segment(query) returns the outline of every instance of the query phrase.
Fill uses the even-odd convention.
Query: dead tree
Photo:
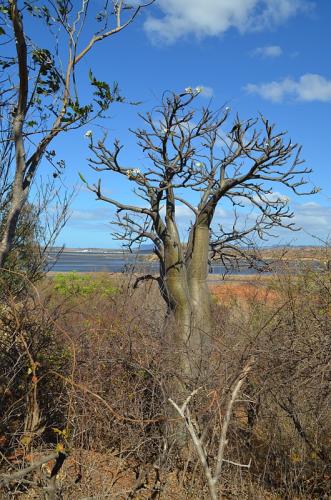
[[[94,3],[87,0],[73,2],[58,0],[41,2],[13,0],[2,1],[0,8],[0,31],[3,53],[0,57],[0,115],[1,127],[0,160],[5,156],[10,165],[0,166],[0,193],[2,197],[0,207],[6,205],[6,216],[2,224],[0,238],[0,268],[2,267],[14,241],[18,220],[26,203],[39,166],[44,157],[52,165],[54,178],[60,175],[63,164],[62,160],[57,161],[55,149],[51,149],[51,142],[61,133],[82,126],[103,114],[113,102],[123,100],[116,84],[111,88],[107,83],[97,79],[90,70],[89,76],[92,90],[88,102],[83,103],[78,88],[81,77],[78,72],[79,64],[82,60],[87,58],[98,43],[118,34],[133,22],[141,10],[153,1],[131,7],[121,0],[107,1],[101,2],[96,13]],[[54,46],[54,51],[35,45],[33,30],[37,27],[46,34],[48,46]],[[30,15],[30,23],[24,23]]]
[[[116,175],[126,177],[139,201],[136,205],[105,195],[100,181],[88,187],[99,200],[109,203],[116,209],[117,239],[126,241],[129,248],[143,241],[150,240],[161,265],[158,280],[161,293],[177,325],[171,343],[179,354],[182,375],[195,378],[199,376],[213,329],[208,284],[208,261],[212,253],[225,257],[243,253],[243,246],[250,235],[266,236],[276,227],[294,228],[287,197],[274,193],[273,186],[287,188],[295,194],[310,194],[315,191],[299,189],[307,183],[306,176],[310,170],[302,166],[299,146],[286,139],[286,133],[275,131],[275,126],[262,116],[244,121],[237,116],[229,127],[230,109],[225,107],[215,113],[205,107],[199,112],[191,108],[201,89],[188,88],[182,93],[165,93],[160,107],[141,117],[145,127],[132,131],[146,158],[142,164],[131,167],[123,166],[119,157],[122,147],[116,140],[112,151],[106,147],[105,138],[95,141],[91,135],[89,146],[94,155],[88,161],[96,172],[106,171]],[[235,212],[232,228],[228,228],[223,224],[215,228],[215,211],[220,204],[232,204]],[[192,217],[187,240],[181,241],[177,211],[184,206],[190,210]],[[252,211],[244,223],[240,222],[238,209],[243,206]]]

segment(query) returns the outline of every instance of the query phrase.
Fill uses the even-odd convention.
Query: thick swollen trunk
[[[192,248],[186,261],[182,260],[181,250],[172,244],[165,248],[165,272],[164,283],[168,296],[168,305],[174,319],[174,331],[172,335],[177,355],[177,365],[184,380],[190,383],[203,377],[208,363],[210,348],[210,338],[212,331],[212,325],[210,297],[208,286],[208,266],[209,230],[205,227],[197,227],[193,236]]]
[[[165,259],[164,266],[165,270],[163,283],[166,293],[168,308],[174,322],[170,322],[171,326],[168,335],[168,344],[173,346],[173,351],[176,357],[176,364],[179,369],[180,374],[185,378],[192,376],[190,349],[191,303],[187,279],[186,270],[180,246],[172,240],[165,244]]]
[[[167,303],[174,321],[170,322],[168,336],[168,343],[171,347],[171,358],[174,363],[176,376],[171,378],[167,382],[167,390],[170,397],[174,400],[180,402],[185,400],[189,391],[196,388],[208,374],[208,368],[210,361],[210,335],[212,331],[212,325],[210,305],[210,297],[208,287],[208,259],[209,231],[204,228],[200,228],[195,231],[194,239],[195,243],[188,259],[184,262],[181,248],[173,245],[165,246],[165,260],[163,284],[167,294]],[[181,456],[186,460],[189,449],[189,438],[182,422],[178,422],[176,414],[171,406],[169,410],[170,424],[170,435],[172,435]]]
[[[190,294],[193,320],[197,339],[200,338],[201,349],[204,350],[206,346],[208,337],[212,334],[211,299],[208,284],[208,270],[209,248],[209,229],[207,225],[197,225],[193,230],[192,239],[192,251],[189,247],[186,263],[189,289]]]

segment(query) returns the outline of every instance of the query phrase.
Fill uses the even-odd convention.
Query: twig
[[[240,374],[237,378],[233,389],[231,393],[230,398],[228,402],[225,416],[223,422],[218,452],[216,470],[215,469],[214,480],[215,484],[217,483],[221,473],[222,464],[224,460],[224,452],[227,441],[226,437],[231,419],[233,406],[244,382],[248,375],[251,370],[254,360],[250,359],[246,364]]]
[[[227,442],[227,434],[232,415],[233,406],[236,401],[237,397],[244,382],[252,368],[254,361],[252,357],[246,364],[239,375],[236,379],[227,404],[225,416],[223,422],[218,451],[215,472],[213,473],[211,468],[208,463],[207,454],[202,438],[199,437],[193,424],[188,407],[189,402],[197,393],[201,388],[195,389],[185,400],[181,407],[170,398],[169,401],[171,403],[183,420],[191,438],[200,460],[207,482],[211,500],[218,500],[218,485],[223,462],[228,463],[243,468],[250,468],[251,459],[248,464],[243,464],[229,460],[224,458],[224,452]]]
[[[33,471],[45,463],[58,458],[59,454],[60,453],[54,452],[50,454],[45,456],[41,459],[27,467],[11,474],[1,474],[0,477],[0,482],[7,483],[18,481],[26,475]]]

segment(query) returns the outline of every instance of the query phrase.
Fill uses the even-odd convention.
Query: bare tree
[[[89,146],[94,155],[89,161],[92,168],[98,172],[107,171],[127,178],[140,202],[135,205],[107,196],[102,189],[100,180],[94,185],[86,184],[99,200],[109,203],[116,208],[118,232],[114,234],[121,240],[126,240],[129,247],[146,240],[151,240],[160,263],[159,286],[169,311],[176,321],[176,328],[172,342],[176,351],[180,353],[179,363],[185,377],[197,377],[201,371],[202,354],[208,345],[208,337],[213,331],[208,284],[208,261],[212,252],[221,256],[236,252],[243,253],[241,249],[249,236],[255,234],[262,238],[269,234],[274,227],[294,228],[293,215],[288,205],[288,198],[273,191],[273,186],[287,188],[296,194],[310,194],[315,190],[300,190],[306,183],[305,176],[311,171],[302,166],[299,146],[286,139],[284,132],[278,132],[263,116],[243,121],[237,116],[229,128],[230,109],[225,107],[215,113],[206,107],[199,112],[191,107],[201,89],[187,88],[182,94],[165,93],[160,107],[141,117],[146,127],[132,131],[147,160],[138,168],[123,166],[120,160],[121,144],[116,140],[112,151],[107,148],[104,139],[96,141],[91,136]],[[232,228],[227,228],[224,224],[215,229],[215,212],[220,203],[231,204],[235,211]],[[179,206],[187,206],[193,216],[187,240],[181,241],[179,223],[177,215]],[[254,211],[240,224],[238,208],[245,206]]]
[[[94,2],[87,0],[76,2],[61,0],[39,2],[33,1],[7,0],[0,4],[0,36],[5,53],[0,59],[0,124],[1,134],[0,159],[7,162],[0,167],[1,179],[0,183],[1,207],[6,204],[6,219],[3,223],[0,238],[0,267],[2,267],[14,240],[19,217],[27,201],[38,168],[42,159],[46,158],[54,168],[54,177],[60,175],[63,161],[56,161],[56,152],[50,148],[52,141],[61,133],[81,126],[104,113],[113,101],[122,101],[116,82],[112,88],[106,83],[97,79],[90,70],[89,75],[92,91],[88,102],[83,104],[78,89],[78,74],[77,69],[81,61],[86,58],[97,43],[116,35],[129,26],[135,19],[141,10],[155,0],[131,7],[122,0],[103,1],[100,5],[100,10],[96,12]],[[53,46],[54,50],[38,47],[34,41],[33,30],[46,34],[48,46]],[[27,29],[24,21],[31,16]]]

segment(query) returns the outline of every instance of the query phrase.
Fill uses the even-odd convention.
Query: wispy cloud
[[[102,207],[97,207],[93,209],[74,209],[70,218],[71,222],[82,221],[89,222],[104,221],[108,218],[110,218],[111,211],[106,205]]]
[[[201,84],[199,85],[196,86],[196,87],[201,89],[200,95],[203,97],[208,98],[212,98],[214,95],[214,90],[212,87]]]
[[[300,12],[306,11],[313,7],[314,3],[308,0],[191,0],[158,0],[157,5],[160,16],[148,16],[144,26],[148,34],[155,40],[168,43],[172,43],[182,37],[192,35],[199,38],[223,35],[229,28],[235,28],[241,33],[260,30],[281,24]]]
[[[270,45],[272,46],[267,46],[259,47],[252,51],[251,55],[256,57],[269,58],[275,58],[281,56],[283,52],[281,47],[277,45]]]
[[[314,202],[308,202],[301,204],[297,204],[294,208],[295,215],[294,220],[297,225],[303,228],[307,231],[312,234],[320,234],[321,231],[324,231],[326,236],[330,230],[331,206],[327,206]]]
[[[275,228],[273,234],[282,238],[284,244],[288,243],[293,240],[296,244],[303,243],[320,244],[319,240],[310,239],[309,235],[314,235],[325,242],[330,236],[331,205],[329,203],[325,204],[321,204],[314,201],[307,201],[300,204],[298,199],[294,199],[290,200],[284,193],[276,192],[270,195],[270,199],[281,199],[285,201],[291,201],[290,205],[294,213],[294,217],[292,220],[298,228],[302,228],[303,231],[295,232],[279,228]],[[103,235],[105,243],[110,241],[110,235],[115,227],[109,223],[113,219],[111,210],[107,207],[98,207],[91,210],[74,210],[72,217],[68,223],[66,231],[75,231],[80,230],[86,235],[93,235],[93,238],[98,235]],[[217,234],[219,223],[227,230],[231,230],[234,220],[233,211],[230,206],[220,206],[216,210],[213,227]],[[187,232],[194,219],[192,212],[187,206],[179,203],[176,209],[178,226],[183,238],[187,238]],[[252,208],[252,204],[248,203],[238,212],[240,215],[239,228],[243,228],[252,224],[256,217],[258,212]],[[164,216],[164,208],[161,215]],[[271,238],[270,243],[274,242]],[[87,237],[85,235],[82,241]]]
[[[287,98],[294,98],[295,100],[309,102],[315,101],[326,102],[331,102],[331,81],[318,74],[309,74],[302,75],[297,81],[291,78],[285,78],[283,80],[257,84],[249,83],[244,88],[248,94],[257,94],[264,99],[274,102],[281,102]]]
[[[105,204],[104,206],[100,206],[92,209],[74,209],[68,222],[66,229],[80,230],[84,230],[86,234],[98,232],[100,233],[109,234],[110,232],[110,222],[112,218],[113,211],[110,207]]]

